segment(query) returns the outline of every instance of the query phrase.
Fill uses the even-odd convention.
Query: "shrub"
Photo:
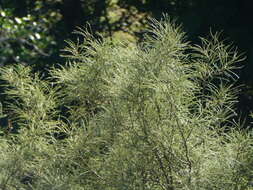
[[[42,80],[39,74],[33,74],[29,67],[19,66],[1,69],[1,78],[6,81],[5,92],[10,98],[9,105],[5,110],[12,114],[15,124],[19,127],[18,134],[5,134],[1,139],[1,157],[0,188],[5,189],[93,189],[120,190],[128,189],[163,190],[214,190],[249,189],[253,173],[253,157],[252,138],[247,131],[241,131],[239,123],[231,122],[235,113],[233,109],[236,99],[236,89],[233,84],[237,76],[232,71],[237,68],[236,63],[243,59],[232,47],[219,40],[219,34],[212,35],[210,40],[202,39],[202,45],[193,45],[186,41],[186,36],[174,22],[166,17],[161,21],[152,20],[146,40],[140,45],[127,45],[123,42],[114,44],[109,41],[95,39],[85,30],[80,30],[76,33],[83,35],[86,41],[75,44],[68,41],[69,46],[65,50],[68,61],[68,66],[51,69],[51,78]],[[59,139],[59,134],[64,136]]]

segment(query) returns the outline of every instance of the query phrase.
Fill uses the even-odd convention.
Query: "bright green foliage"
[[[43,58],[48,57],[52,52],[47,49],[50,45],[55,43],[52,38],[48,33],[50,28],[48,20],[45,18],[37,18],[33,15],[27,14],[26,16],[20,17],[14,16],[12,9],[0,9],[0,24],[1,28],[0,33],[0,52],[1,56],[0,61],[0,65],[2,66],[14,64],[33,65],[37,65],[41,64],[40,59]]]
[[[84,36],[85,41],[76,44],[69,42],[69,47],[65,49],[68,65],[59,69],[52,69],[50,80],[42,81],[38,74],[33,75],[28,67],[20,66],[1,69],[1,78],[7,82],[5,93],[12,99],[7,110],[16,118],[15,123],[20,127],[18,135],[7,134],[0,138],[0,147],[1,160],[0,185],[1,189],[37,189],[134,190],[241,190],[250,189],[253,172],[253,156],[252,137],[245,132],[240,131],[240,126],[231,122],[234,113],[233,108],[237,95],[231,82],[236,78],[232,71],[241,57],[229,46],[218,40],[218,35],[211,35],[211,41],[202,39],[202,46],[193,46],[185,40],[185,35],[175,23],[166,18],[162,22],[152,21],[150,32],[143,44],[126,46],[124,42],[115,44],[105,40],[96,40],[85,30],[77,31]],[[64,138],[59,138],[59,134],[64,134]],[[54,81],[53,85],[48,81]]]

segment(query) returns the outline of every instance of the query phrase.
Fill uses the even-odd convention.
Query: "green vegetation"
[[[55,44],[55,42],[51,36],[49,36],[49,25],[54,23],[50,22],[46,19],[40,20],[33,15],[29,14],[20,17],[14,16],[12,9],[0,9],[0,23],[1,27],[0,36],[0,55],[1,53],[0,64],[2,66],[16,64],[29,65],[38,66],[43,64],[43,68],[46,64],[42,63],[43,58],[49,57],[52,53],[52,49],[47,48]]]
[[[3,109],[11,121],[7,127],[2,129],[2,135],[0,139],[0,188],[4,190],[27,189],[92,190],[96,189],[107,190],[206,190],[249,190],[253,174],[253,140],[248,131],[240,129],[241,125],[233,120],[237,89],[233,86],[237,77],[233,72],[239,62],[243,59],[232,47],[219,40],[219,34],[211,35],[210,40],[202,39],[202,45],[192,45],[186,40],[186,36],[176,24],[166,17],[160,22],[152,20],[149,33],[142,44],[137,45],[121,42],[113,43],[108,39],[96,39],[88,31],[79,29],[76,33],[86,39],[77,43],[69,42],[64,55],[68,60],[66,66],[52,68],[48,78],[39,73],[34,73],[30,66],[17,65],[1,68],[1,78],[4,82],[4,92],[8,100]]]

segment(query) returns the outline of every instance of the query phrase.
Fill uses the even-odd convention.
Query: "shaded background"
[[[88,21],[95,36],[98,32],[113,40],[127,38],[128,40],[137,42],[141,40],[147,26],[147,17],[153,17],[159,20],[164,12],[179,21],[188,35],[188,39],[195,43],[199,43],[199,36],[206,37],[211,31],[222,31],[222,38],[227,38],[229,42],[233,42],[238,47],[239,51],[244,53],[247,57],[245,61],[240,64],[244,67],[237,72],[240,77],[238,84],[242,84],[240,95],[239,94],[237,109],[239,114],[242,118],[247,117],[246,125],[250,124],[252,120],[248,117],[253,108],[253,76],[252,72],[253,68],[253,4],[252,0],[42,0],[0,0],[0,42],[0,65],[7,65],[15,63],[24,64],[33,66],[34,70],[46,73],[47,69],[56,64],[64,64],[64,60],[59,55],[61,50],[66,44],[64,40],[77,38],[72,33],[77,26],[84,26]]]

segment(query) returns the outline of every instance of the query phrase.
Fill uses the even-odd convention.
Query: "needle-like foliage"
[[[114,44],[106,40],[96,40],[87,30],[78,30],[78,34],[84,37],[84,42],[69,42],[64,55],[69,60],[65,67],[51,69],[51,78],[42,80],[38,74],[33,75],[29,68],[20,66],[1,69],[1,79],[5,81],[5,93],[10,99],[8,106],[4,108],[11,116],[18,128],[18,134],[6,133],[0,138],[0,152],[1,156],[0,167],[0,188],[5,190],[14,189],[79,189],[92,190],[96,189],[113,190],[248,190],[252,182],[253,170],[253,158],[252,135],[240,129],[239,124],[232,120],[235,115],[236,89],[233,84],[237,76],[233,72],[242,58],[232,47],[219,40],[219,34],[211,35],[211,40],[202,39],[202,45],[192,45],[175,22],[166,17],[161,21],[151,20],[150,29],[145,41],[138,45],[127,45],[123,42]]]

